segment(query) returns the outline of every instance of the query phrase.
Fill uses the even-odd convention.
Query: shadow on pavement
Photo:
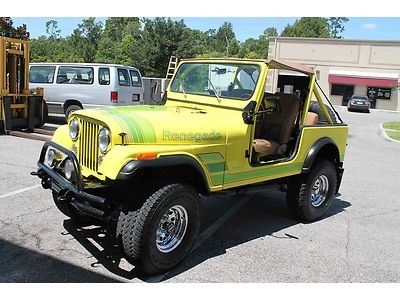
[[[110,272],[129,280],[137,278],[146,282],[156,282],[168,280],[200,264],[210,258],[225,254],[228,249],[256,239],[271,236],[277,238],[300,239],[290,233],[290,228],[298,224],[289,213],[286,207],[285,194],[278,191],[255,194],[237,213],[215,230],[213,234],[189,254],[187,258],[173,270],[160,276],[148,277],[136,271],[134,267],[124,260],[122,250],[115,239],[115,229],[104,225],[86,228],[79,227],[70,220],[64,221],[64,228],[88,251]],[[218,218],[213,207],[213,198],[202,201],[202,211],[203,231]],[[331,217],[342,212],[352,204],[336,197],[324,219]],[[219,205],[219,216],[223,214],[226,209],[226,205]],[[230,206],[236,202],[230,201]],[[227,197],[224,202],[231,200]],[[279,235],[274,234],[279,231]]]
[[[18,246],[10,242],[0,239],[0,283],[14,282],[21,283],[64,283],[68,282],[75,283],[95,283],[118,282],[118,281],[109,277],[84,269],[69,263],[33,250]]]

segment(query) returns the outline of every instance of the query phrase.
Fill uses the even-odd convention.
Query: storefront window
[[[390,100],[391,98],[392,89],[390,88],[369,87],[368,86],[367,94],[370,99],[371,99]]]

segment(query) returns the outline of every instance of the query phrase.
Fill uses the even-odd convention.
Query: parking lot
[[[39,180],[29,174],[34,170],[43,142],[8,136],[0,136],[0,282],[333,282],[400,282],[400,234],[400,192],[399,181],[400,159],[400,143],[387,140],[380,132],[379,125],[387,121],[400,121],[400,113],[371,110],[371,114],[348,112],[341,106],[339,110],[343,119],[350,127],[347,151],[345,159],[345,171],[339,197],[334,202],[325,218],[315,223],[299,223],[290,216],[286,208],[285,195],[279,191],[239,195],[231,197],[211,197],[202,199],[202,232],[195,248],[181,265],[164,275],[149,277],[137,273],[134,267],[121,258],[121,252],[115,241],[112,229],[100,224],[87,227],[78,227],[56,209],[49,191],[41,188]]]

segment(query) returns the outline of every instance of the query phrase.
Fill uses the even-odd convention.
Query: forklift
[[[48,113],[47,106],[43,97],[43,88],[29,89],[29,68],[30,46],[29,41],[16,39],[7,37],[0,37],[0,133],[11,134],[15,131],[33,132],[35,127],[41,127],[45,124]]]

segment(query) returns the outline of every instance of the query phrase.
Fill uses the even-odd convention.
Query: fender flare
[[[185,155],[169,155],[167,156],[162,156],[156,159],[148,160],[132,160],[125,164],[125,165],[120,171],[117,177],[117,180],[126,181],[130,180],[141,171],[148,170],[152,170],[165,168],[182,167],[188,167],[193,170],[199,175],[201,179],[200,186],[202,186],[202,190],[207,194],[211,193],[210,192],[209,184],[205,173],[201,165],[193,158],[189,156]]]
[[[331,145],[335,147],[338,153],[339,153],[338,147],[336,143],[329,137],[323,137],[315,142],[309,151],[304,162],[302,170],[302,173],[308,173],[311,169],[311,167],[315,159],[318,155],[320,151],[323,147],[327,145]]]

